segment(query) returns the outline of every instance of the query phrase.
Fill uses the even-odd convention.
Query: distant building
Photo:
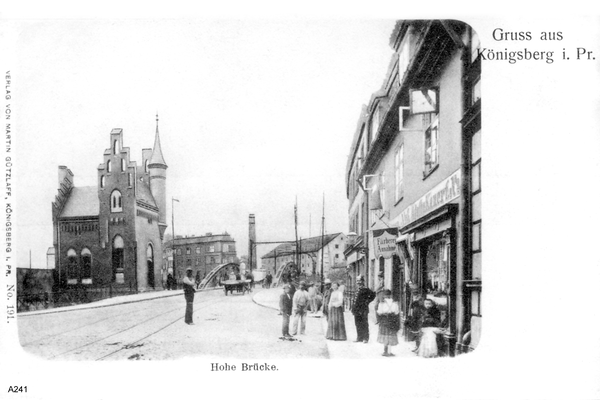
[[[323,262],[323,272],[324,276],[328,275],[332,268],[340,267],[345,268],[346,264],[343,252],[347,242],[347,237],[343,233],[327,234],[322,237],[320,236],[299,240],[298,253],[300,253],[300,260],[299,271],[309,276],[316,274],[320,274],[321,268],[321,259]],[[296,262],[296,258],[295,243],[283,243],[262,257],[262,269],[271,272],[274,276],[278,269],[290,262]]]
[[[212,269],[219,265],[227,263],[236,263],[239,261],[236,254],[236,244],[234,239],[226,232],[222,234],[216,234],[208,233],[203,236],[176,237],[174,243],[174,256],[173,253],[173,240],[165,242],[165,268],[165,273],[173,273],[178,282],[182,280],[185,275],[185,270],[189,267],[193,269],[194,278],[199,271],[202,278],[206,276]],[[173,260],[175,264],[175,268],[173,270]]]
[[[157,115],[157,124],[153,149],[143,149],[141,166],[131,159],[129,148],[123,146],[123,129],[113,129],[109,134],[110,146],[103,152],[103,161],[97,168],[98,186],[76,187],[74,181],[74,174],[65,166],[58,166],[58,194],[52,205],[54,254],[48,251],[48,260],[55,259],[57,282],[62,287],[79,284],[92,286],[119,285],[142,291],[161,288],[160,279],[163,258],[162,239],[166,226],[166,166],[160,144]]]

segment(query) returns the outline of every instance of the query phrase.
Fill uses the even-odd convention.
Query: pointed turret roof
[[[161,147],[160,142],[158,124],[158,113],[156,116],[156,129],[155,140],[152,154],[149,161],[149,166],[156,165],[161,165],[167,167],[166,163],[163,156]]]

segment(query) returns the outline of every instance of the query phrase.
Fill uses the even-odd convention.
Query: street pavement
[[[20,343],[24,350],[45,359],[70,360],[130,360],[179,359],[187,357],[200,357],[220,360],[235,359],[278,359],[381,358],[382,345],[377,343],[377,325],[371,324],[371,341],[367,344],[351,342],[356,336],[352,314],[346,313],[347,342],[325,340],[326,322],[324,318],[310,316],[307,320],[306,334],[296,336],[296,341],[281,340],[281,317],[278,310],[278,301],[281,289],[266,289],[256,288],[252,294],[232,294],[225,296],[222,290],[197,291],[194,302],[194,325],[186,325],[183,320],[185,309],[185,301],[181,290],[153,292],[117,297],[89,304],[19,313],[17,318]],[[416,356],[410,350],[415,344],[402,342],[393,349],[398,358]]]

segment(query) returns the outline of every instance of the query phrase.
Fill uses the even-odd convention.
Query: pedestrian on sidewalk
[[[282,321],[282,338],[290,338],[292,337],[289,332],[290,316],[292,312],[293,302],[292,298],[290,295],[290,286],[286,284],[283,288],[284,292],[281,294],[280,299],[279,306],[283,320]]]
[[[302,336],[305,334],[306,324],[306,319],[308,303],[309,302],[306,283],[302,280],[299,285],[299,290],[296,291],[293,297],[293,319],[291,333],[292,335],[296,335],[298,332],[298,325],[300,324],[299,332]]]
[[[343,293],[339,289],[339,285],[333,282],[331,294],[329,301],[328,320],[328,326],[327,328],[326,339],[333,340],[339,340],[344,341],[347,339],[346,335],[343,305]]]
[[[420,327],[421,333],[420,344],[418,348],[417,354],[422,357],[427,358],[434,358],[439,356],[439,349],[437,343],[438,335],[444,332],[439,328],[441,323],[441,313],[437,306],[432,299],[427,298],[424,300],[422,314],[420,318]]]
[[[352,309],[352,312],[354,316],[357,333],[357,338],[354,342],[359,342],[368,343],[369,339],[369,325],[368,320],[369,304],[375,299],[375,292],[366,287],[365,284],[364,277],[360,275],[357,278],[357,282],[358,288]]]
[[[317,293],[316,288],[314,282],[310,282],[309,285],[308,292],[311,314],[315,314],[316,313],[318,309],[317,304]]]
[[[379,328],[378,337],[377,341],[385,346],[384,347],[383,356],[394,356],[389,349],[390,346],[398,345],[398,337],[397,333],[400,327],[399,310],[398,303],[392,299],[392,294],[390,290],[387,289],[383,291],[383,300],[378,305],[376,312],[378,314]]]
[[[186,273],[186,277],[184,277],[183,281],[184,295],[186,302],[185,323],[189,325],[193,325],[193,305],[195,289],[194,288],[194,282],[192,278],[193,272],[192,268],[187,268]]]
[[[325,279],[324,282],[324,290],[323,299],[322,312],[325,317],[328,318],[328,308],[331,295],[332,291],[331,286],[332,284],[330,279]]]

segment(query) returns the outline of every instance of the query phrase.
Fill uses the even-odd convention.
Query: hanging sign
[[[377,258],[382,257],[387,259],[391,258],[393,254],[397,254],[397,250],[396,241],[398,233],[397,228],[387,228],[389,229],[375,230],[373,232],[373,241],[375,252],[375,257]]]

